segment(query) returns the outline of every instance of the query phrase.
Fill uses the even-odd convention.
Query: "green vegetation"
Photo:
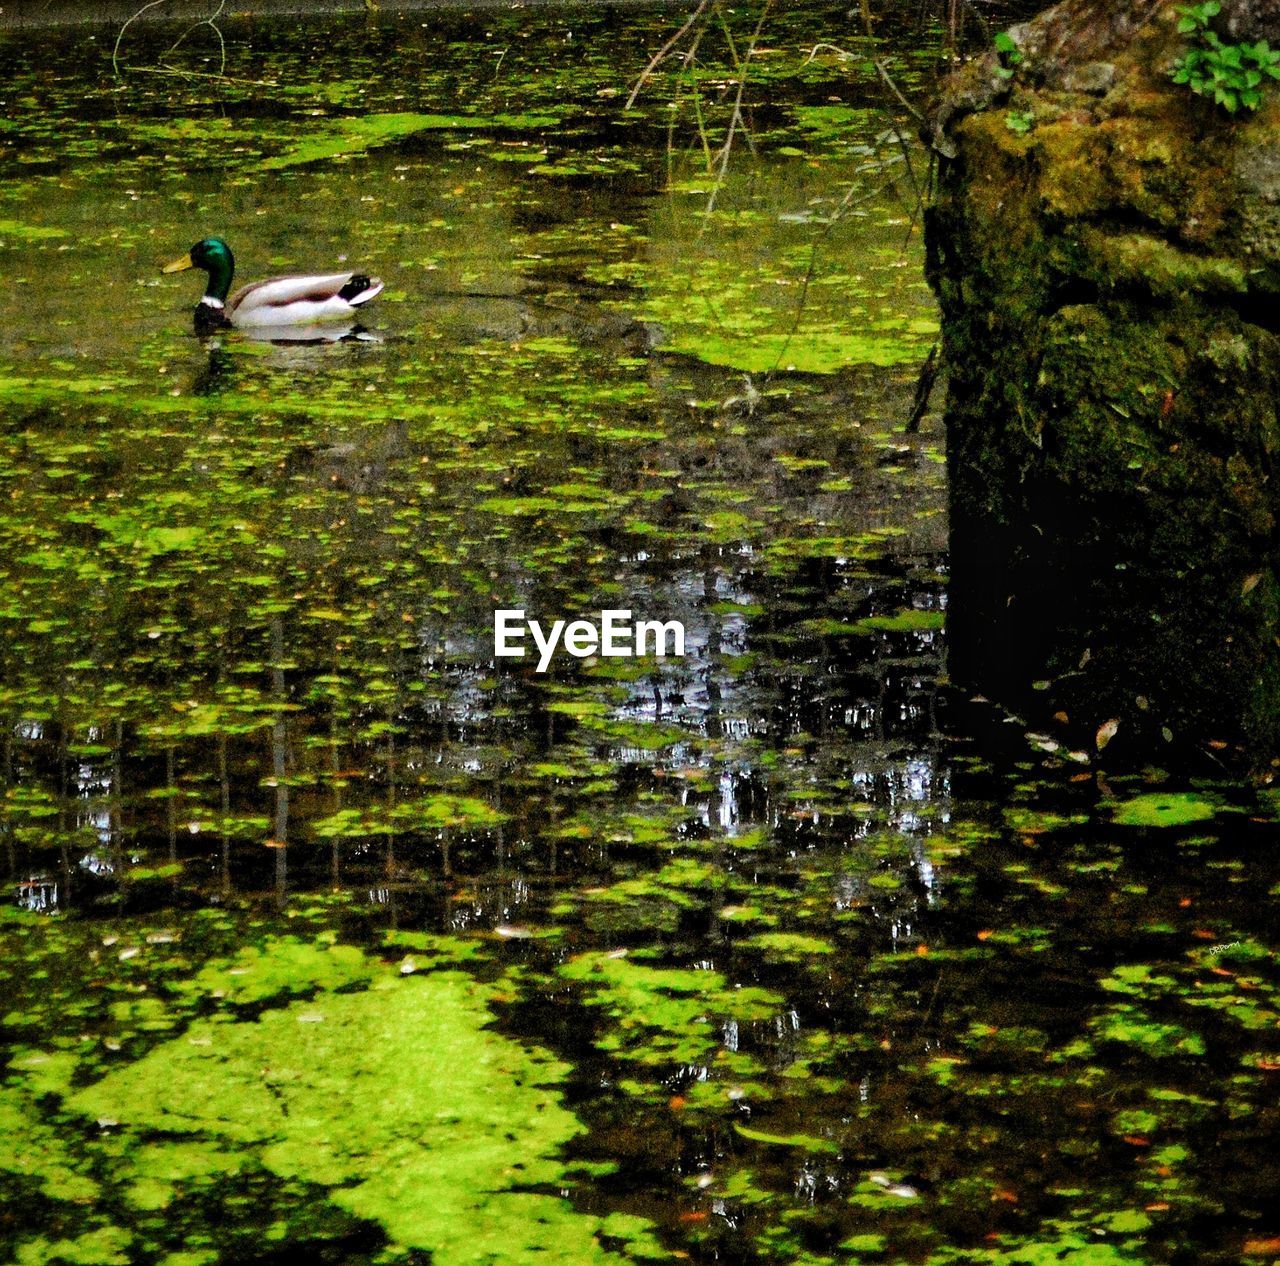
[[[1137,796],[1114,806],[1114,820],[1120,825],[1149,827],[1182,826],[1211,820],[1219,811],[1222,804],[1211,797],[1193,792],[1180,792],[1170,793],[1154,792]]]
[[[1254,42],[1225,43],[1211,27],[1212,20],[1221,12],[1220,0],[1205,0],[1204,3],[1179,6],[1179,32],[1193,37],[1191,45],[1175,65],[1171,75],[1175,82],[1189,86],[1193,92],[1210,98],[1232,115],[1241,110],[1256,111],[1262,102],[1264,90],[1270,81],[1280,79],[1280,50],[1273,50],[1265,39]]]
[[[560,1103],[557,1087],[569,1070],[539,1049],[524,1047],[492,1032],[489,1004],[497,989],[457,969],[476,948],[447,938],[414,938],[414,968],[384,963],[322,933],[315,941],[282,934],[242,947],[232,958],[209,957],[192,977],[192,960],[218,938],[217,920],[150,950],[145,970],[161,986],[146,1007],[112,1004],[107,1048],[81,1056],[32,1050],[19,1053],[0,1099],[0,1117],[13,1125],[0,1167],[17,1179],[31,1173],[47,1199],[80,1206],[89,1228],[63,1244],[38,1236],[19,1243],[17,1261],[124,1262],[210,1240],[199,1221],[216,1210],[234,1239],[251,1236],[255,1214],[238,1193],[271,1186],[285,1226],[304,1213],[340,1240],[357,1219],[383,1227],[388,1241],[376,1260],[398,1261],[408,1249],[426,1250],[440,1263],[474,1260],[478,1245],[488,1261],[522,1263],[540,1254],[586,1262],[623,1262],[628,1241],[651,1242],[648,1223],[636,1218],[625,1230],[573,1212],[563,1198],[542,1193],[575,1182],[561,1152],[584,1128]],[[10,931],[47,956],[84,946],[84,937],[55,925],[16,927]],[[139,970],[122,956],[106,971],[107,991],[120,991]],[[99,1224],[111,1202],[133,1211],[132,1230]],[[107,1019],[100,1001],[80,1018],[94,1027]],[[48,1020],[11,1014],[5,1024],[43,1026]],[[58,1134],[39,1125],[50,1112],[64,1127]],[[109,1052],[134,1046],[127,1063]],[[603,1248],[601,1238],[620,1246],[622,1257]],[[213,998],[219,1013],[198,1018]]]
[[[997,58],[996,75],[1007,82],[1012,80],[1025,59],[1021,50],[1008,32],[1000,31],[994,38],[994,48]]]

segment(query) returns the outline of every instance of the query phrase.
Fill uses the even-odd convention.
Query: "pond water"
[[[0,1243],[17,1263],[416,1262],[1042,1263],[1231,1262],[1280,1256],[1275,1087],[1280,1068],[1275,797],[1232,782],[1176,784],[1157,769],[1118,775],[951,688],[945,677],[945,459],[937,414],[907,431],[918,373],[937,333],[915,207],[927,164],[890,130],[883,87],[842,6],[771,13],[726,12],[687,71],[664,66],[629,110],[628,88],[684,14],[663,9],[494,11],[131,27],[112,61],[113,29],[3,36],[0,207],[0,834],[10,898],[0,921],[0,1014],[7,1059],[0,1099]],[[210,232],[229,239],[244,275],[367,267],[387,288],[343,339],[285,344],[192,334],[197,274],[161,277],[158,266]],[[556,658],[547,674],[492,654],[495,608],[547,621],[617,609],[685,624],[684,658]],[[911,5],[885,27],[884,64],[908,92],[932,73],[939,43]],[[728,166],[719,166],[744,63],[749,69]]]

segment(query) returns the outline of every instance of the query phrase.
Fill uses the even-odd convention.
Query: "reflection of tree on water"
[[[310,719],[294,710],[317,674],[321,691],[341,685],[325,662],[350,670],[353,646],[318,643],[283,614],[272,615],[260,639],[267,687],[247,728],[216,706],[186,740],[131,722],[79,732],[51,725],[10,740],[25,777],[62,783],[77,770],[75,785],[56,797],[59,848],[91,830],[96,845],[79,869],[96,880],[82,900],[136,900],[151,879],[131,880],[131,870],[161,867],[169,884],[223,892],[261,887],[261,839],[275,857],[269,883],[282,895],[290,884],[287,844],[307,838],[312,822],[328,821],[328,864],[308,848],[299,857],[296,882],[376,886],[393,906],[397,890],[472,876],[517,892],[529,868],[576,869],[597,864],[562,826],[593,803],[528,779],[530,766],[611,760],[636,790],[673,767],[699,770],[700,791],[684,794],[682,814],[698,831],[732,837],[757,825],[809,837],[830,811],[821,799],[805,810],[809,769],[845,780],[878,822],[914,834],[944,814],[934,776],[915,746],[929,740],[927,698],[938,662],[936,645],[849,670],[839,647],[800,631],[789,644],[789,667],[743,674],[734,661],[756,653],[751,619],[707,608],[780,605],[749,551],[730,564],[715,549],[662,567],[657,576],[635,575],[627,600],[638,609],[661,592],[666,613],[687,623],[689,655],[636,678],[603,715],[598,741],[549,709],[565,685],[511,673],[482,681],[492,667],[483,636],[472,647],[452,636],[453,654],[363,659],[366,673],[389,672],[371,707],[335,696]],[[419,796],[433,786],[474,788],[494,807],[515,815],[515,825],[468,828],[465,821],[425,831],[398,826],[401,776]],[[208,695],[227,685],[226,642],[213,649]],[[842,587],[837,572],[819,568],[804,591]],[[670,730],[670,746],[649,749],[646,726]],[[768,637],[793,638],[784,621],[774,619]],[[626,794],[605,811],[605,818],[628,812]],[[85,745],[103,749],[88,759],[67,754]],[[298,788],[297,825],[290,824],[292,787]],[[491,909],[482,917],[501,922],[511,911]],[[433,702],[423,707],[424,681],[430,681]],[[761,756],[794,749],[782,762]],[[893,580],[890,601],[899,602],[900,582]],[[416,634],[434,646],[435,629]],[[59,902],[75,904],[65,886]]]

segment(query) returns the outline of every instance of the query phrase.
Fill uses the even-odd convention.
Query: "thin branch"
[[[194,30],[201,26],[209,26],[218,37],[220,49],[220,68],[216,74],[204,73],[203,77],[223,79],[225,75],[226,58],[226,42],[220,29],[215,23],[225,8],[226,0],[220,0],[213,14],[190,25],[162,55],[161,59],[176,50]],[[149,0],[125,20],[118,33],[112,52],[112,71],[117,79],[123,77],[119,62],[119,52],[126,32],[132,24],[150,10],[168,0]],[[172,72],[195,74],[199,72]]]
[[[809,290],[816,272],[819,245],[831,232],[849,208],[871,201],[880,196],[895,182],[890,179],[855,199],[854,194],[858,186],[852,185],[825,223],[820,234],[810,244],[809,262],[795,307],[792,322],[774,363],[766,373],[766,380],[778,369],[799,329]]]
[[[118,33],[112,53],[112,62],[113,72],[118,79],[122,77],[118,62],[118,52],[125,33],[131,24],[152,8],[167,2],[167,0],[150,0],[126,20]]]
[[[212,15],[190,25],[166,51],[161,56],[161,61],[171,53],[175,52],[192,32],[202,26],[208,25],[218,37],[220,48],[220,69],[214,77],[220,79],[225,77],[226,53],[225,40],[220,29],[216,24],[216,20],[221,14],[225,6],[226,0],[219,0],[217,8]]]
[[[653,56],[635,83],[625,105],[625,109],[631,109],[648,80],[676,46],[693,27],[712,2],[712,0],[699,0],[697,7],[677,32],[671,36]]]
[[[704,228],[714,210],[718,195],[726,177],[734,140],[739,125],[746,129],[745,122],[742,117],[741,108],[747,82],[749,61],[758,42],[772,5],[772,0],[765,0],[758,20],[749,41],[738,78],[737,88],[727,135],[721,151],[719,171],[704,214]]]
[[[701,95],[690,65],[686,70],[689,80],[689,85],[698,135],[704,154],[705,163],[707,174],[713,174],[715,162],[710,145],[710,141],[702,108]]]
[[[856,55],[833,43],[825,42],[819,42],[812,47],[806,60],[802,63],[802,67],[808,65],[817,57],[819,50],[835,52],[843,60],[852,60]]]
[[[924,126],[926,122],[924,117],[907,99],[902,93],[886,68],[882,60],[873,58],[873,63],[882,80],[893,93],[901,104],[918,124]]]
[[[270,88],[279,87],[278,81],[267,81],[230,77],[225,75],[167,66],[157,67],[128,67],[131,74],[147,74],[188,78],[203,78],[216,79],[223,83]]]

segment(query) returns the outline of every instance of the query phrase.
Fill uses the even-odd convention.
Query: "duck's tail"
[[[382,279],[362,274],[354,274],[342,287],[338,292],[338,297],[344,300],[354,307],[359,306],[375,298],[384,289]]]

